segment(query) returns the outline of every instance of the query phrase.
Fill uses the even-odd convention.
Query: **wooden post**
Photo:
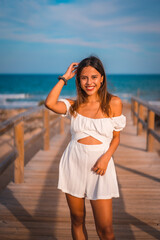
[[[49,150],[50,146],[50,133],[49,118],[49,113],[48,109],[45,108],[43,111],[43,120],[45,132],[44,135],[44,145],[43,147],[45,151],[48,150]]]
[[[61,117],[60,122],[60,134],[63,134],[64,132],[64,117]]]
[[[150,129],[154,129],[155,119],[155,113],[153,111],[149,110],[148,111],[148,119],[147,124],[148,122],[147,127],[147,151],[153,151],[154,137],[150,134],[149,129],[150,127]]]
[[[138,104],[138,117],[141,117],[139,118],[144,119],[143,116],[143,105],[142,104]],[[142,123],[138,120],[137,129],[137,135],[141,134],[143,127]]]
[[[14,164],[14,182],[17,183],[23,183],[24,181],[24,124],[22,121],[15,125],[14,128],[15,142],[15,146],[17,150],[18,154],[18,157],[15,159]]]
[[[138,113],[138,102],[136,101],[134,101],[134,112]],[[136,125],[137,123],[137,118],[134,114],[133,120],[133,124]]]

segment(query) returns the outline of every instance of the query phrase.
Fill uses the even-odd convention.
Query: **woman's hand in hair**
[[[68,68],[66,72],[63,76],[64,77],[68,80],[74,77],[75,76],[77,67],[79,63],[75,62],[73,62]]]

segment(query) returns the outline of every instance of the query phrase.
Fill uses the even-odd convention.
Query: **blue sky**
[[[83,0],[79,1],[69,0],[64,1],[40,0],[0,0],[0,73],[64,73],[71,62],[78,62],[82,59],[91,55],[95,55],[99,57],[104,64],[107,73],[160,73],[160,0],[98,0]]]

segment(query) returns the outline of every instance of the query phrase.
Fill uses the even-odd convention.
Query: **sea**
[[[49,93],[58,81],[58,76],[63,74],[0,74],[0,109],[26,108],[37,107],[40,101],[44,101],[47,97]],[[124,101],[131,102],[131,96],[137,96],[146,101],[155,105],[160,106],[160,74],[109,74],[107,77],[107,88],[109,92],[120,97]],[[71,78],[68,82],[62,89],[59,98],[72,98],[76,97],[76,91],[75,78]]]

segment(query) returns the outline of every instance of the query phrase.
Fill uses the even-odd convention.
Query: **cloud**
[[[122,30],[126,32],[139,33],[158,33],[159,35],[160,31],[160,22],[156,22],[152,23],[138,24],[135,25],[123,26],[122,25],[121,30]]]
[[[97,42],[95,41],[88,41],[84,39],[80,38],[49,38],[46,36],[42,34],[18,34],[10,33],[10,35],[4,36],[3,35],[3,39],[11,39],[15,41],[19,41],[37,43],[54,44],[63,45],[82,46],[91,48],[104,49],[113,49],[118,48],[123,49],[127,49],[132,51],[135,52],[141,51],[141,49],[139,45],[132,43],[126,43],[128,44],[122,43],[110,43],[106,41],[102,40]],[[14,30],[16,31],[20,30],[18,28]]]
[[[36,0],[17,0],[7,3],[5,1],[1,2],[0,19],[1,17],[0,26],[0,39],[16,40],[26,42],[38,42],[52,44],[61,44],[100,48],[119,48],[126,49],[137,52],[141,50],[140,44],[127,37],[127,41],[125,41],[127,34],[132,33],[138,34],[149,33],[160,33],[160,25],[158,21],[150,23],[141,23],[144,21],[143,16],[138,16],[131,14],[122,14],[122,9],[124,12],[124,6],[118,1],[89,1],[64,4],[65,3],[57,4],[48,4],[48,1],[44,0],[40,1]]]

